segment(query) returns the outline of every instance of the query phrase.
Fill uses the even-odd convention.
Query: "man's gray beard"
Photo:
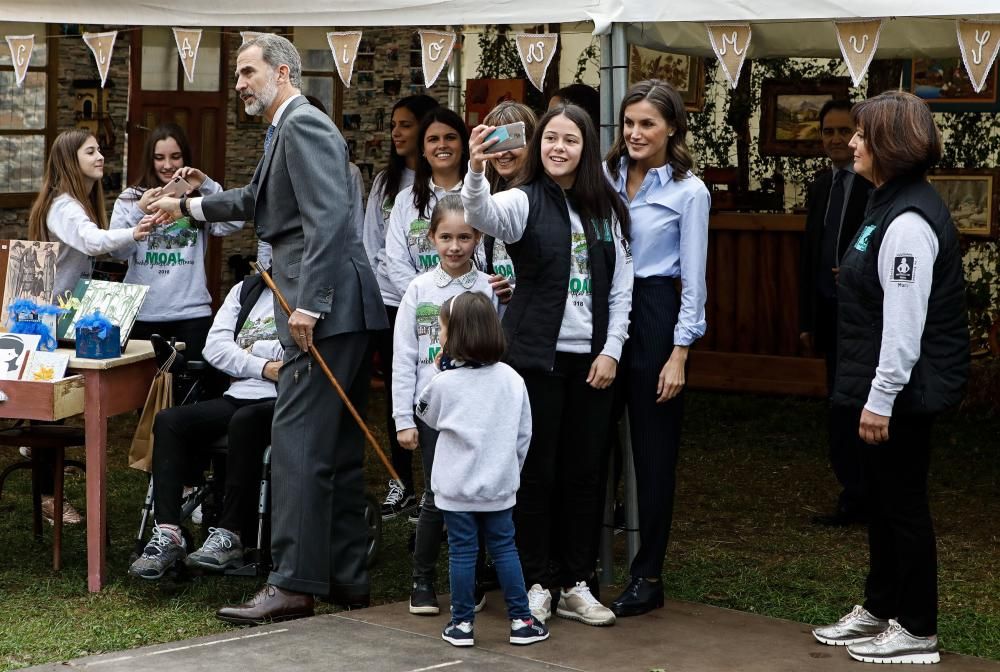
[[[259,93],[255,95],[253,101],[245,104],[245,111],[248,116],[259,116],[268,108],[277,96],[277,83],[274,79],[270,79]]]

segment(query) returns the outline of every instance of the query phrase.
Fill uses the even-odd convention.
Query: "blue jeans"
[[[488,551],[494,560],[507,608],[509,618],[526,620],[531,618],[519,556],[514,541],[514,527],[511,509],[492,512],[464,512],[442,511],[448,530],[452,622],[474,621],[476,560],[479,548],[478,538],[480,529],[484,534]]]

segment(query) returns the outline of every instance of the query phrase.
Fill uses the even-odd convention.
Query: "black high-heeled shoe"
[[[662,581],[654,582],[642,577],[631,577],[630,583],[626,588],[612,604],[611,609],[616,617],[626,617],[644,614],[656,608],[662,608],[664,604],[664,597]]]

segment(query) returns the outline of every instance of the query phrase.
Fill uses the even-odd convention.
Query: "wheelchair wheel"
[[[381,546],[382,530],[381,505],[375,496],[370,493],[366,493],[366,503],[364,512],[367,529],[366,549],[367,561],[367,567],[371,568],[375,564]]]

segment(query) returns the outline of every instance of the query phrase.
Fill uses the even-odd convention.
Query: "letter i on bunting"
[[[456,40],[456,34],[452,32],[447,32],[428,30],[419,30],[422,50],[422,63],[426,87],[431,87],[439,76],[448,60]]]
[[[751,39],[751,26],[747,22],[737,24],[706,24],[711,44],[716,55],[733,90],[737,87],[741,69],[749,48]]]
[[[82,37],[84,41],[91,50],[95,58],[101,79],[101,86],[104,87],[108,75],[114,43],[117,35],[117,31],[110,31],[99,33],[84,33]]]
[[[340,77],[346,88],[350,88],[350,83],[357,54],[362,36],[362,31],[350,31],[346,32],[328,32],[326,36]]]
[[[6,36],[6,40],[10,49],[12,61],[15,70],[16,84],[18,87],[22,87],[26,76],[31,59],[34,41],[34,35],[28,35],[26,36]]]
[[[558,34],[539,34],[515,33],[515,42],[525,71],[530,81],[539,91],[543,91],[544,80],[547,69],[554,55],[558,39]]]
[[[884,19],[870,19],[866,20],[836,21],[835,27],[840,48],[853,81],[855,87],[859,86],[868,69],[876,51]]]
[[[1000,22],[981,22],[958,20],[956,24],[957,35],[964,63],[972,84],[976,92],[981,92],[985,85],[989,73],[1000,49]]]
[[[188,82],[194,82],[194,75],[196,64],[197,55],[202,35],[202,29],[185,29],[173,27],[173,31],[179,55],[181,59]]]

